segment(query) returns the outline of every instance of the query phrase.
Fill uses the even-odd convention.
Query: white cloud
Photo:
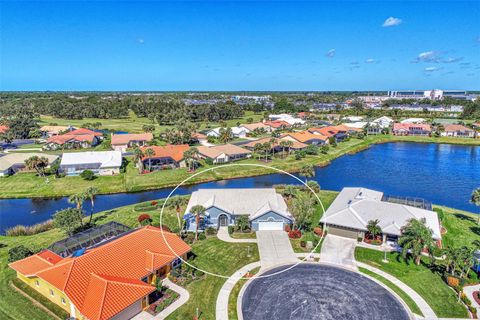
[[[327,57],[332,58],[335,56],[336,52],[336,50],[334,49],[329,49],[331,50],[327,51],[326,55]]]
[[[446,63],[455,63],[460,61],[463,60],[463,57],[448,57],[450,58],[442,59],[441,62]]]
[[[440,60],[439,53],[436,51],[427,51],[419,54],[419,55],[412,61],[416,63],[421,62],[439,62]]]
[[[139,44],[144,44],[145,42],[146,41],[142,38],[138,38],[137,41]]]
[[[435,67],[427,67],[423,69],[425,70],[423,71],[428,72],[434,72],[440,70],[441,70],[441,68]]]
[[[375,59],[371,58],[368,59],[367,60],[366,58],[365,63],[370,64],[374,63],[377,61]]]
[[[402,22],[402,20],[398,18],[392,17],[388,17],[384,22],[382,26],[384,27],[388,27],[397,26],[401,24]]]

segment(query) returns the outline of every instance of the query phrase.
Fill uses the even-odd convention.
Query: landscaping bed
[[[174,291],[170,289],[167,289],[161,293],[161,297],[157,300],[154,302],[150,304],[147,311],[151,314],[155,316],[156,315],[163,311],[163,310],[169,306],[179,298],[179,294]]]

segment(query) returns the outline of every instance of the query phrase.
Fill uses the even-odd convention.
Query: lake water
[[[322,189],[339,191],[345,186],[361,186],[378,190],[390,195],[419,197],[431,202],[477,213],[480,209],[469,203],[470,196],[473,189],[480,187],[480,147],[442,144],[396,143],[374,145],[369,149],[354,155],[345,155],[335,160],[328,166],[316,169],[315,180],[320,184]],[[0,231],[19,224],[30,225],[49,219],[55,211],[71,206],[64,197],[57,199],[12,199],[0,200]],[[281,174],[272,174],[263,176],[235,179],[205,183],[177,189],[176,194],[188,194],[200,188],[240,188],[269,187],[276,184],[299,184],[294,178]],[[172,188],[151,191],[97,196],[95,207],[96,212],[145,201],[167,197]],[[89,203],[85,202],[84,209],[89,212]]]

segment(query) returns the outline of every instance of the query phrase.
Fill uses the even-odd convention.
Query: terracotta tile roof
[[[209,158],[215,158],[222,154],[232,155],[241,154],[249,154],[252,152],[251,151],[241,147],[231,144],[227,144],[223,145],[218,145],[209,147],[203,146],[201,146],[197,147],[198,152],[203,155]]]
[[[85,141],[91,143],[94,141],[95,137],[94,135],[72,135],[68,133],[68,134],[53,136],[47,139],[47,143],[55,143],[61,145],[66,143],[75,141],[79,142],[83,142]]]
[[[123,145],[127,144],[132,141],[149,141],[153,140],[153,134],[151,133],[143,133],[139,134],[112,134],[111,137],[111,144],[114,145]]]
[[[9,128],[8,126],[4,125],[0,125],[0,133],[2,133],[2,134],[7,132]]]
[[[412,129],[410,128],[419,128],[426,131],[431,131],[431,126],[428,124],[407,123],[394,123],[393,127],[393,131],[402,130],[406,130],[408,131]]]
[[[445,131],[464,131],[473,132],[473,129],[471,129],[465,126],[457,124],[449,124],[444,126]]]
[[[263,138],[261,139],[255,140],[243,145],[244,147],[249,148],[254,148],[255,145],[259,143],[261,144],[269,142],[273,138]],[[307,147],[308,145],[298,141],[292,141],[293,143],[292,148],[295,149],[302,149]],[[280,146],[280,142],[282,141],[286,141],[287,140],[283,139],[276,138],[275,140],[274,147]]]
[[[48,125],[46,126],[42,126],[40,129],[40,131],[47,132],[54,134],[58,134],[61,132],[69,130],[72,127],[66,126],[52,126]]]
[[[84,128],[80,128],[73,130],[68,133],[70,135],[93,135],[99,137],[103,136],[102,133],[91,130]]]
[[[207,139],[207,135],[203,134],[204,133],[195,132],[192,134],[192,138],[195,139]]]
[[[283,126],[285,127],[289,127],[291,126],[288,122],[280,120],[276,120],[272,121],[265,121],[264,124],[269,126],[273,128],[279,128]]]
[[[177,259],[174,253],[180,256],[190,251],[190,247],[175,234],[164,232],[163,235],[173,251],[167,245],[159,228],[147,226],[129,233],[103,245],[86,251],[82,256],[66,258],[53,265],[48,266],[35,275],[50,283],[65,293],[83,315],[92,320],[101,320],[110,318],[136,301],[153,291],[153,287],[139,280],[151,273],[152,267],[158,268]],[[32,258],[30,257],[11,264],[12,268],[22,266],[29,268]]]
[[[10,267],[16,271],[26,276],[34,275],[41,271],[49,268],[53,266],[62,260],[62,258],[56,254],[51,251],[46,249],[37,254],[30,256],[26,258],[9,264]]]
[[[82,314],[89,319],[97,319],[102,320],[111,318],[140,298],[143,297],[156,290],[155,288],[139,280],[110,276],[91,274],[83,309]]]
[[[305,143],[311,140],[320,140],[324,141],[328,140],[328,137],[320,134],[315,134],[311,133],[308,131],[303,131],[301,132],[290,132],[285,134],[281,136],[283,138],[289,136],[297,141]]]
[[[170,157],[171,158],[177,162],[181,161],[184,157],[183,155],[185,151],[186,151],[190,148],[188,144],[185,144],[181,145],[175,145],[157,146],[153,146],[145,147],[141,148],[144,153],[148,149],[152,149],[155,153],[151,158],[166,158]],[[145,156],[143,158],[142,156],[142,161],[150,158],[151,157]]]

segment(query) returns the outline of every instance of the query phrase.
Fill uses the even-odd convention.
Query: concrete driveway
[[[261,268],[269,268],[278,265],[296,263],[299,261],[294,253],[287,234],[285,231],[257,231],[256,234],[258,248],[260,256]]]
[[[335,264],[354,269],[357,269],[354,254],[356,244],[356,240],[328,234],[327,235],[324,240],[321,251],[320,256],[320,261],[326,263],[330,263]]]

